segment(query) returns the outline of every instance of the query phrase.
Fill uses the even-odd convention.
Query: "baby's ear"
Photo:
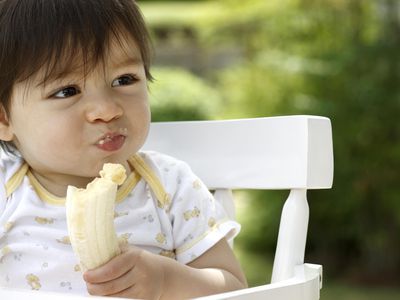
[[[12,140],[14,136],[11,125],[10,126],[9,119],[3,105],[0,104],[0,140],[6,141],[10,141]]]

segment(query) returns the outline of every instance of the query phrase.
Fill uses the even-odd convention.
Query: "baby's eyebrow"
[[[70,72],[66,72],[61,76],[51,76],[45,79],[46,80],[41,80],[36,83],[36,88],[45,88],[46,86],[50,86],[53,84],[60,84],[67,81],[73,81],[74,79],[83,78],[82,74],[80,72],[72,71]]]
[[[143,60],[137,57],[126,57],[123,59],[118,61],[114,61],[112,64],[112,67],[116,69],[127,66],[134,66],[143,64]]]

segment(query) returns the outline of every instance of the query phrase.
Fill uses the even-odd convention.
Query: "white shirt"
[[[153,180],[148,180],[143,172],[133,172],[120,189],[115,209],[115,228],[120,239],[154,253],[171,257],[184,264],[188,263],[204,253],[224,237],[232,238],[240,231],[240,224],[228,219],[222,207],[214,199],[202,182],[196,177],[185,163],[168,156],[154,152],[143,152],[136,156],[142,162],[147,175]],[[82,278],[79,265],[69,241],[66,223],[64,199],[52,195],[41,186],[30,173],[21,169],[25,165],[22,159],[9,156],[3,153],[0,166],[0,286],[15,288],[26,288],[36,290],[87,294],[85,283]],[[148,183],[157,180],[162,187]],[[164,197],[167,201],[160,201],[159,197]],[[19,173],[21,180],[15,180]]]

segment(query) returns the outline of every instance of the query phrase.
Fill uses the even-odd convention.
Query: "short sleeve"
[[[239,233],[240,229],[240,225],[236,222],[228,218],[221,204],[217,202],[202,181],[194,174],[186,163],[180,162],[178,165],[177,180],[177,188],[173,197],[169,213],[172,225],[175,246],[176,258],[179,262],[186,264],[197,258],[212,247],[223,238],[231,239]]]

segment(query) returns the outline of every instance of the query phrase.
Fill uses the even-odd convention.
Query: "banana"
[[[121,165],[117,164],[105,163],[100,174],[101,178],[96,178],[87,185],[86,189],[82,189],[72,186],[68,186],[66,200],[66,209],[67,225],[70,239],[73,250],[79,261],[82,271],[90,270],[102,265],[120,253],[118,241],[114,226],[114,206],[118,185],[122,184],[126,178],[126,173],[125,168]]]

